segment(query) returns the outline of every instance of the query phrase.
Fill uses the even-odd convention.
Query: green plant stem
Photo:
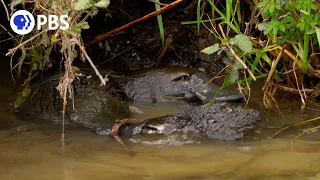
[[[200,33],[200,20],[201,22],[200,16],[201,2],[201,0],[198,0],[197,9],[197,24],[198,36]]]
[[[304,22],[305,23],[304,26],[305,27],[304,32],[304,52],[302,66],[303,67],[302,71],[305,73],[307,73],[308,69],[308,60],[309,44],[309,34],[308,34],[310,27],[311,11],[312,0],[308,0],[307,15],[305,15]]]
[[[162,16],[161,14],[157,16],[158,24],[161,37],[162,41],[162,45],[164,45],[164,30],[163,25]],[[160,9],[160,4],[159,6],[160,1],[158,0],[156,0],[154,1],[158,3],[155,3],[155,8],[156,10]]]

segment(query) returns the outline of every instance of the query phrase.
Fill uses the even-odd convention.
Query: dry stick
[[[317,127],[310,128],[306,130],[294,138],[291,142],[291,144],[294,144],[296,140],[297,140],[302,136],[308,132],[313,131],[311,130],[319,129],[320,127],[320,126],[315,126]]]
[[[301,98],[302,105],[301,109],[303,109],[305,106],[305,101],[301,92],[299,85],[298,80],[295,69],[296,64],[294,61],[293,66],[294,71],[293,71],[296,82],[297,87],[299,92],[299,94]]]
[[[17,50],[22,46],[31,41],[45,32],[49,31],[46,29],[44,30],[30,38],[17,46],[15,48],[9,49],[9,52],[5,55],[7,56],[11,54],[15,51]]]
[[[88,55],[84,47],[78,42],[78,45],[87,59],[94,70],[96,74],[100,79],[103,85],[106,85],[106,81],[102,76],[98,70],[95,66],[91,59]]]
[[[272,77],[278,63],[282,55],[285,48],[283,47],[281,50],[281,51],[278,55],[275,61],[273,61],[271,69],[269,72],[269,74],[267,78],[266,82],[263,88],[262,89],[262,90],[266,90],[265,89],[267,85],[271,79],[271,77]]]
[[[5,31],[12,37],[15,37],[6,29],[8,28],[6,28],[1,24],[0,23],[0,27]],[[20,36],[22,35],[18,35],[16,36]]]
[[[320,117],[316,117],[316,118],[311,119],[297,122],[284,127],[278,131],[273,135],[270,137],[273,138],[277,135],[281,133],[283,131],[291,127],[296,126],[302,125],[308,123],[306,122],[310,122],[315,121],[320,119]]]
[[[233,48],[231,47],[229,43],[226,43],[226,45],[229,49],[230,51],[235,57],[242,65],[244,68],[250,75],[253,79],[255,82],[256,80],[256,78],[247,66],[235,52]],[[226,35],[223,33],[223,29],[222,28],[221,23],[219,23],[219,27],[224,39],[227,39]]]
[[[299,93],[299,91],[299,90],[292,88],[291,88],[277,84],[273,83],[270,83],[270,85],[275,86],[284,90],[285,91],[291,92],[294,93]],[[309,89],[304,89],[300,90],[300,91],[305,93],[308,92],[312,92],[315,90]]]
[[[246,100],[246,104],[245,108],[248,104],[251,96],[251,89],[249,85],[247,79],[246,74],[244,71],[245,81],[248,88],[249,94],[248,92],[249,96],[248,94],[248,99]],[[240,83],[238,83],[239,88],[240,92],[244,95],[242,92],[242,89],[241,91],[240,86],[241,88]]]
[[[5,0],[1,0],[1,1],[6,12],[7,18],[9,22],[10,20],[9,11],[8,10],[4,1]]]
[[[178,0],[174,2],[153,12],[149,14],[131,22],[118,28],[111,31],[101,36],[96,38],[92,41],[85,45],[86,48],[94,44],[102,41],[108,37],[120,32],[134,25],[152,18],[157,16],[157,15],[161,14],[166,11],[176,6],[182,2],[184,1],[182,0]]]
[[[113,136],[120,144],[130,155],[134,155],[134,152],[130,150],[130,149],[122,140],[119,135],[119,130],[121,127],[121,126],[125,125],[130,124],[130,120],[126,118],[121,120],[120,120],[117,122],[115,124],[112,128],[111,131],[111,136]]]

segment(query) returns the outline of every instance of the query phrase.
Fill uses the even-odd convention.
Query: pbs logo
[[[25,10],[19,10],[12,15],[10,21],[10,25],[13,31],[18,34],[20,35],[24,35],[29,33],[34,29],[35,25],[35,19],[33,15],[29,12]],[[62,30],[67,30],[69,27],[68,19],[68,15],[62,15],[59,17],[55,15],[47,15],[49,16],[41,15],[37,15],[37,30],[41,30],[42,26],[47,25],[48,30],[55,30],[59,28]]]
[[[29,12],[25,10],[20,10],[16,12],[11,16],[10,23],[10,25],[13,31],[18,34],[20,35],[24,35],[30,33],[33,29],[35,25],[35,20],[32,14]]]

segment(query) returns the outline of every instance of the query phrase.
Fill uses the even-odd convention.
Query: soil
[[[156,18],[144,22],[136,25],[118,34],[88,48],[87,51],[99,68],[111,68],[118,71],[124,71],[168,65],[180,65],[193,68],[203,68],[211,72],[218,72],[226,65],[222,62],[227,59],[224,54],[218,55],[206,55],[199,52],[204,48],[217,42],[214,36],[206,29],[203,27],[198,35],[196,24],[190,25],[184,25],[180,22],[196,20],[196,6],[192,5],[190,1],[187,1],[162,15],[164,25],[165,39],[164,46],[162,43]],[[117,4],[110,5],[110,12],[102,11],[92,19],[89,20],[90,29],[83,32],[84,42],[89,42],[98,35],[108,32],[127,23],[139,18],[154,11],[154,4],[151,2],[137,2],[133,3],[129,0],[124,0],[122,7]],[[106,17],[106,13],[110,14],[112,18]]]

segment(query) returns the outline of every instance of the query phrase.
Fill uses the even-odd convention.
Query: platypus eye
[[[184,81],[190,80],[190,78],[189,74],[183,73],[173,76],[173,79],[172,77],[171,82]]]

